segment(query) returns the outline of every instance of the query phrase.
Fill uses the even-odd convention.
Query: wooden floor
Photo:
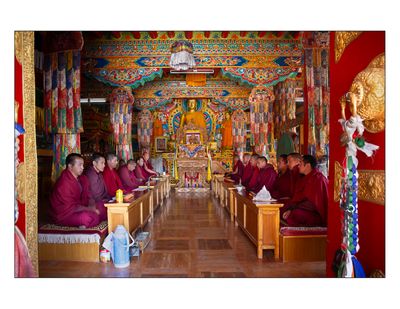
[[[153,238],[139,259],[133,257],[130,267],[123,269],[116,269],[112,263],[50,262],[40,262],[39,269],[40,277],[141,277],[145,278],[178,277],[230,278],[261,277],[282,277],[286,278],[299,277],[325,277],[325,262],[285,263],[273,260],[273,251],[266,250],[262,260],[257,259],[256,248],[238,227],[231,223],[225,209],[221,208],[211,193],[192,194],[172,192],[170,196],[156,212],[154,221],[147,224],[145,230],[150,231]]]

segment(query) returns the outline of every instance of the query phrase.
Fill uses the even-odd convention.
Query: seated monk
[[[266,158],[262,156],[260,156],[257,160],[257,166],[259,170],[256,183],[253,187],[249,187],[249,190],[254,192],[257,193],[265,186],[268,191],[271,191],[274,185],[275,181],[277,177],[277,173],[272,165],[268,163]]]
[[[93,198],[96,202],[101,201],[105,202],[110,201],[111,197],[108,193],[104,180],[103,176],[103,172],[105,167],[105,157],[99,153],[94,153],[92,156],[92,166],[88,168],[85,172],[85,174],[88,179],[90,186],[90,190]]]
[[[144,161],[143,157],[141,157],[137,160],[137,164],[135,168],[135,175],[138,180],[143,182],[144,183],[148,181],[149,176],[146,172],[143,166],[144,166]]]
[[[112,153],[108,153],[106,157],[106,160],[107,164],[104,169],[103,174],[104,181],[107,189],[108,194],[113,197],[115,196],[117,190],[120,189],[124,191],[124,194],[127,190],[124,187],[120,178],[116,170],[118,159],[116,155]]]
[[[283,209],[282,218],[286,221],[289,226],[326,226],[327,222],[328,192],[328,181],[322,173],[316,169],[317,161],[312,155],[304,155],[299,167],[300,173],[305,175],[303,179],[297,183],[295,194],[281,209]]]
[[[228,174],[227,176],[231,178],[235,183],[237,183],[241,182],[241,179],[243,175],[244,170],[244,166],[238,155],[235,155],[233,161],[234,159],[234,163],[233,172]]]
[[[289,157],[285,154],[281,154],[278,159],[278,169],[279,173],[272,190],[271,193],[272,197],[279,200],[280,199],[287,199],[291,198],[291,182],[290,171],[288,168],[288,164],[287,157]]]
[[[50,196],[50,216],[56,224],[67,226],[86,228],[92,227],[97,225],[106,218],[106,214],[105,209],[100,209],[101,204],[97,205],[91,197],[89,186],[89,182],[85,176],[81,176],[84,169],[83,165],[84,161],[82,155],[75,153],[70,153],[66,159],[66,167],[57,180]],[[101,202],[103,208],[104,204]]]
[[[149,158],[150,158],[149,152],[145,152],[143,155],[144,164],[143,166],[146,172],[149,176],[157,176],[158,174],[154,169],[151,163]]]
[[[131,191],[134,189],[138,188],[139,186],[144,184],[144,182],[143,181],[139,181],[136,177],[134,171],[136,167],[136,163],[133,159],[129,159],[126,165],[121,167],[118,172],[123,185],[127,190]]]
[[[303,177],[304,176],[300,174],[299,169],[299,165],[302,159],[302,156],[298,153],[290,153],[287,158],[288,160],[288,166],[290,173],[290,196],[291,198],[294,194],[297,182],[297,181]]]
[[[251,155],[247,154],[244,157],[244,164],[245,166],[242,178],[241,177],[241,182],[243,186],[247,186],[249,183],[251,179],[253,172],[254,167],[256,167],[257,163],[258,155],[256,154]]]
[[[252,187],[253,188],[257,185],[258,179],[259,169],[257,165],[258,162],[258,158],[261,156],[256,155],[256,157],[257,159],[253,160],[253,155],[252,158],[250,160],[252,167],[251,177],[249,181],[246,186],[245,185],[247,191],[252,191]],[[253,165],[254,163],[254,167]]]

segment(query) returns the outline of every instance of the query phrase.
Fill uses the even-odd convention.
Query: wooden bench
[[[327,232],[327,227],[282,227],[280,230],[280,235],[279,239],[280,245],[280,256],[283,262],[288,262],[295,261],[299,262],[312,261],[325,261],[325,257]]]
[[[92,262],[99,262],[99,252],[103,241],[107,234],[107,221],[103,221],[97,226],[92,228],[82,229],[75,227],[69,227],[52,224],[47,224],[39,227],[38,236],[38,248],[39,260],[48,261],[69,261]]]

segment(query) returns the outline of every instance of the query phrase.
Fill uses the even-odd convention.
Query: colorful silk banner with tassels
[[[273,117],[272,110],[273,106],[272,102],[273,102],[275,98],[272,90],[264,86],[258,86],[253,89],[249,98],[250,106],[250,113],[251,133],[253,137],[254,144],[258,149],[259,154],[266,155],[269,153],[269,148],[271,137],[271,132]]]
[[[274,88],[275,99],[274,106],[274,119],[275,127],[277,134],[278,139],[282,133],[281,129],[287,121],[291,120],[296,119],[296,88],[296,81],[292,79],[288,79],[281,83],[277,84]]]
[[[54,53],[45,55],[44,79],[45,97],[44,103],[45,111],[45,131],[48,133],[79,133],[83,131],[80,101],[80,51],[67,51],[65,52]]]
[[[80,153],[80,133],[83,132],[82,115],[80,101],[80,51],[67,51],[47,54],[44,59],[44,77],[45,99],[44,97],[45,131],[48,134],[53,134],[53,155],[52,180],[55,181],[65,167],[65,160],[67,155],[72,152]]]
[[[138,133],[139,145],[141,149],[144,148],[149,148],[150,150],[151,144],[151,137],[153,133],[153,118],[151,112],[148,110],[143,110],[139,113],[138,118],[139,118],[138,125]]]
[[[239,148],[243,152],[246,147],[246,129],[247,119],[246,114],[243,110],[237,109],[239,110],[235,110],[232,114],[232,125],[233,143],[233,147],[235,148]]]
[[[131,88],[127,87],[122,87],[114,90],[111,95],[110,100],[110,121],[113,128],[113,134],[115,147],[116,151],[116,155],[121,159],[126,161],[132,158],[132,114],[134,99]]]
[[[58,177],[65,168],[65,160],[69,153],[80,153],[81,146],[80,143],[80,134],[65,134],[53,134],[53,155],[52,170],[52,174],[51,178],[54,183]]]
[[[308,139],[308,153],[320,157],[324,155],[329,155],[329,116],[330,94],[329,69],[329,52],[327,48],[318,48],[314,47],[305,49],[306,81],[307,94],[308,110],[309,126],[308,130],[309,134]]]

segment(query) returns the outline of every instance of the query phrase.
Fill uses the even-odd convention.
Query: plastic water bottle
[[[115,267],[120,268],[124,268],[129,266],[130,264],[129,251],[129,247],[133,245],[133,240],[132,236],[128,233],[124,226],[118,225],[115,230],[113,237],[114,237],[113,244],[113,262]],[[132,244],[129,243],[129,238],[132,238]]]

